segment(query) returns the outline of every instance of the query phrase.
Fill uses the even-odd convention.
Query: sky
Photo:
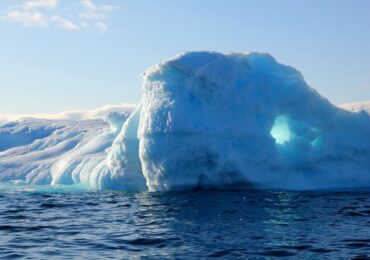
[[[185,51],[194,50],[207,50],[223,52],[267,52],[273,55],[279,62],[293,66],[302,72],[307,82],[334,104],[370,100],[370,0],[278,0],[254,0],[98,0],[0,0],[0,112],[17,114],[44,113],[55,113],[66,110],[95,108],[107,104],[138,103],[141,95],[141,75],[148,67]]]

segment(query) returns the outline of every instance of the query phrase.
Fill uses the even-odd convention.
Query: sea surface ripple
[[[23,186],[8,188],[3,183],[0,187],[0,258],[48,259],[52,258],[61,259],[79,258],[90,259],[129,259],[133,258],[154,259],[197,259],[220,258],[232,259],[239,258],[268,259],[278,257],[328,259],[338,258],[349,259],[370,259],[370,193],[361,191],[353,192],[298,192],[273,190],[269,191],[203,191],[178,193],[172,192],[148,192],[134,193],[62,188],[43,188]]]

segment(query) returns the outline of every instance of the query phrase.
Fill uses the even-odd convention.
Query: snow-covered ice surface
[[[270,55],[258,53],[243,54],[235,53],[227,55],[213,52],[188,52],[150,68],[144,75],[142,99],[136,110],[123,113],[115,112],[108,115],[109,124],[101,119],[81,117],[76,120],[53,120],[31,119],[7,122],[0,127],[0,180],[41,184],[83,184],[93,188],[108,189],[142,190],[216,189],[255,187],[264,188],[305,189],[370,188],[370,116],[365,111],[369,110],[368,104],[336,107],[320,95],[304,81],[303,76],[294,68],[280,64]]]
[[[102,173],[102,163],[105,167],[106,150],[110,148],[114,139],[120,131],[123,123],[132,112],[132,107],[124,107],[120,109],[119,108],[98,110],[102,113],[95,114],[95,110],[89,112],[91,119],[82,119],[82,113],[69,113],[69,120],[53,119],[25,118],[0,124],[0,180],[16,183],[43,184],[82,184],[92,188],[101,188],[100,177]]]

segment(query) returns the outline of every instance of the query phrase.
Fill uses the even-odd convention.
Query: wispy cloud
[[[4,18],[9,21],[12,22],[18,23],[26,27],[36,26],[47,27],[48,23],[47,19],[41,12],[37,11],[30,12],[26,11],[9,11]]]
[[[67,19],[59,17],[60,16],[53,16],[51,19],[51,21],[56,23],[62,28],[69,31],[79,31],[80,29],[79,25],[78,25]]]
[[[59,3],[58,0],[28,0],[21,5],[8,12],[3,18],[11,22],[18,23],[26,27],[39,26],[44,27],[48,27],[48,19],[42,11],[45,8],[52,9],[56,8]]]
[[[109,27],[105,21],[109,16],[109,14],[113,11],[117,9],[118,8],[112,5],[98,5],[94,4],[91,0],[82,0],[82,4],[84,8],[84,10],[83,11],[79,13],[79,17],[87,22],[89,22],[97,28],[101,30],[105,31],[109,29]]]
[[[106,5],[108,4],[98,6],[94,4],[91,0],[82,0],[82,5],[87,9],[91,11],[96,11],[109,12],[114,10],[118,8],[117,7],[112,5]]]
[[[67,5],[69,1],[65,0],[28,0],[19,5],[13,7],[4,15],[1,18],[6,21],[19,24],[25,27],[42,27],[46,28],[55,27],[61,28],[70,31],[75,31],[97,29],[103,31],[109,30],[109,26],[107,22],[112,12],[118,9],[118,7],[108,4],[100,5],[95,4],[92,0],[80,0],[80,8],[76,10],[75,8],[70,13],[66,14],[62,12],[60,6]]]
[[[27,10],[38,8],[48,8],[53,9],[57,7],[59,3],[59,1],[57,0],[28,0],[30,1],[26,1],[23,5],[23,7],[26,11]]]

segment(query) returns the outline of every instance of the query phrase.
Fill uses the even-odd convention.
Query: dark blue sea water
[[[279,257],[322,259],[358,259],[370,257],[370,193],[362,192],[300,192],[278,191],[219,191],[178,193],[174,192],[144,192],[140,193],[87,191],[79,188],[59,188],[0,185],[0,258],[59,259],[65,258],[94,259],[119,258],[170,259],[241,258],[264,259]]]

